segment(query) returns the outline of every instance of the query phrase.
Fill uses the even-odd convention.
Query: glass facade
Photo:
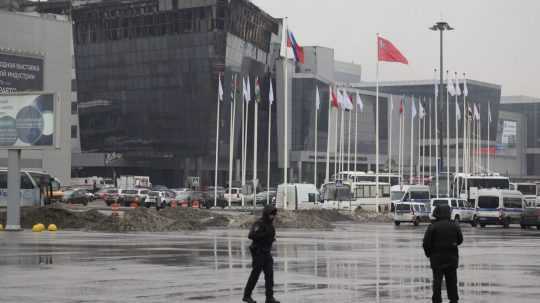
[[[246,0],[190,1],[189,6],[183,1],[142,0],[125,3],[119,1],[109,1],[75,8],[73,13],[81,143],[84,152],[122,152],[126,173],[150,174],[155,182],[178,186],[187,175],[199,175],[206,184],[213,178],[216,129],[218,78],[222,74],[226,102],[222,103],[220,118],[220,183],[225,184],[225,171],[228,167],[229,129],[232,79],[235,74],[239,82],[249,75],[253,93],[256,75],[261,79],[263,96],[267,95],[271,69],[268,55],[272,34],[278,34],[278,23]],[[236,108],[236,146],[240,146],[241,108],[241,86],[238,85]],[[261,102],[259,128],[266,130],[268,108]],[[261,131],[259,146],[263,146],[267,136]],[[252,107],[250,117],[254,117]]]

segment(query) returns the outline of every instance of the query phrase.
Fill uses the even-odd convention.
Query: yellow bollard
[[[48,228],[47,228],[49,232],[56,232],[58,229],[56,225],[54,224],[49,224]]]
[[[4,229],[2,224],[0,224],[0,231],[4,231],[2,230]]]
[[[44,228],[43,224],[36,224],[32,227],[32,231],[35,232],[41,232],[45,229]]]

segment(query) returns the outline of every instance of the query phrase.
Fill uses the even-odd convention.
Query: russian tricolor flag
[[[303,64],[304,62],[304,53],[303,49],[297,42],[292,32],[288,30],[287,33],[287,47],[291,47],[293,51],[294,56],[296,60],[297,61]]]

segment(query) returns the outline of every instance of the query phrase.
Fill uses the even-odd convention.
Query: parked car
[[[191,207],[191,199],[192,191],[177,191],[173,201],[176,202],[179,207]]]
[[[144,205],[147,207],[154,207],[157,205],[158,208],[163,208],[171,205],[171,203],[176,195],[173,192],[169,191],[151,191],[149,192],[148,193],[148,197],[145,201]]]
[[[266,205],[269,196],[269,198],[270,205],[276,196],[276,191],[274,188],[272,191],[272,189],[269,191],[265,191],[257,193],[256,197],[256,201],[258,205]]]
[[[538,205],[536,201],[526,201],[526,204],[521,217],[520,224],[522,228],[532,227],[536,226],[537,229],[540,230],[540,205],[539,203]]]
[[[232,187],[231,190],[231,194],[229,194],[229,189],[227,188],[224,194],[224,198],[227,202],[228,203],[230,197],[231,204],[236,204],[241,203],[242,199],[242,189],[237,187]]]
[[[214,202],[213,197],[210,201],[210,196],[208,196],[206,192],[198,191],[193,191],[191,194],[191,207],[196,208],[206,208],[208,209],[212,207]]]
[[[116,188],[107,188],[103,196],[103,199],[107,205],[108,206],[110,206],[115,203],[118,202],[120,190]]]
[[[217,202],[217,207],[219,207],[223,208],[227,206],[229,201],[225,199],[225,188],[220,186],[217,187],[217,201],[214,201],[215,189],[215,187],[211,186],[210,185],[205,192],[206,199],[208,203],[204,207],[209,208],[214,207],[214,202]]]
[[[403,222],[413,223],[413,225],[418,226],[422,222],[430,222],[430,211],[429,206],[424,203],[420,202],[395,202],[394,205],[394,223],[397,227]]]
[[[119,194],[118,203],[124,206],[129,206],[133,203],[137,204],[138,205],[142,205],[141,200],[139,196],[139,191],[136,189],[122,189]]]
[[[470,223],[474,228],[476,225],[473,219],[474,219],[474,210],[465,199],[453,198],[435,198],[430,201],[431,208],[430,219],[433,220],[437,219],[433,215],[434,210],[436,206],[444,205],[448,205],[451,209],[451,220],[457,223],[462,222]]]
[[[84,189],[72,189],[64,191],[62,202],[67,203],[78,204],[82,204],[86,206],[88,204],[87,191]]]

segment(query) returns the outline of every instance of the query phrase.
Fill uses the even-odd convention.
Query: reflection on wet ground
[[[0,265],[2,280],[0,284],[0,302],[240,302],[243,287],[250,270],[249,242],[246,230],[211,230],[202,232],[143,234],[110,234],[75,232],[64,232],[35,234],[27,231],[20,233],[0,233]],[[426,226],[361,225],[347,224],[330,231],[279,230],[275,250],[275,263],[276,297],[287,302],[431,302],[431,270],[421,248],[421,239]],[[537,302],[540,298],[540,232],[536,230],[504,229],[498,228],[476,229],[464,226],[465,242],[461,250],[461,266],[459,271],[460,293],[463,302]],[[254,296],[259,302],[264,301],[263,276]]]

